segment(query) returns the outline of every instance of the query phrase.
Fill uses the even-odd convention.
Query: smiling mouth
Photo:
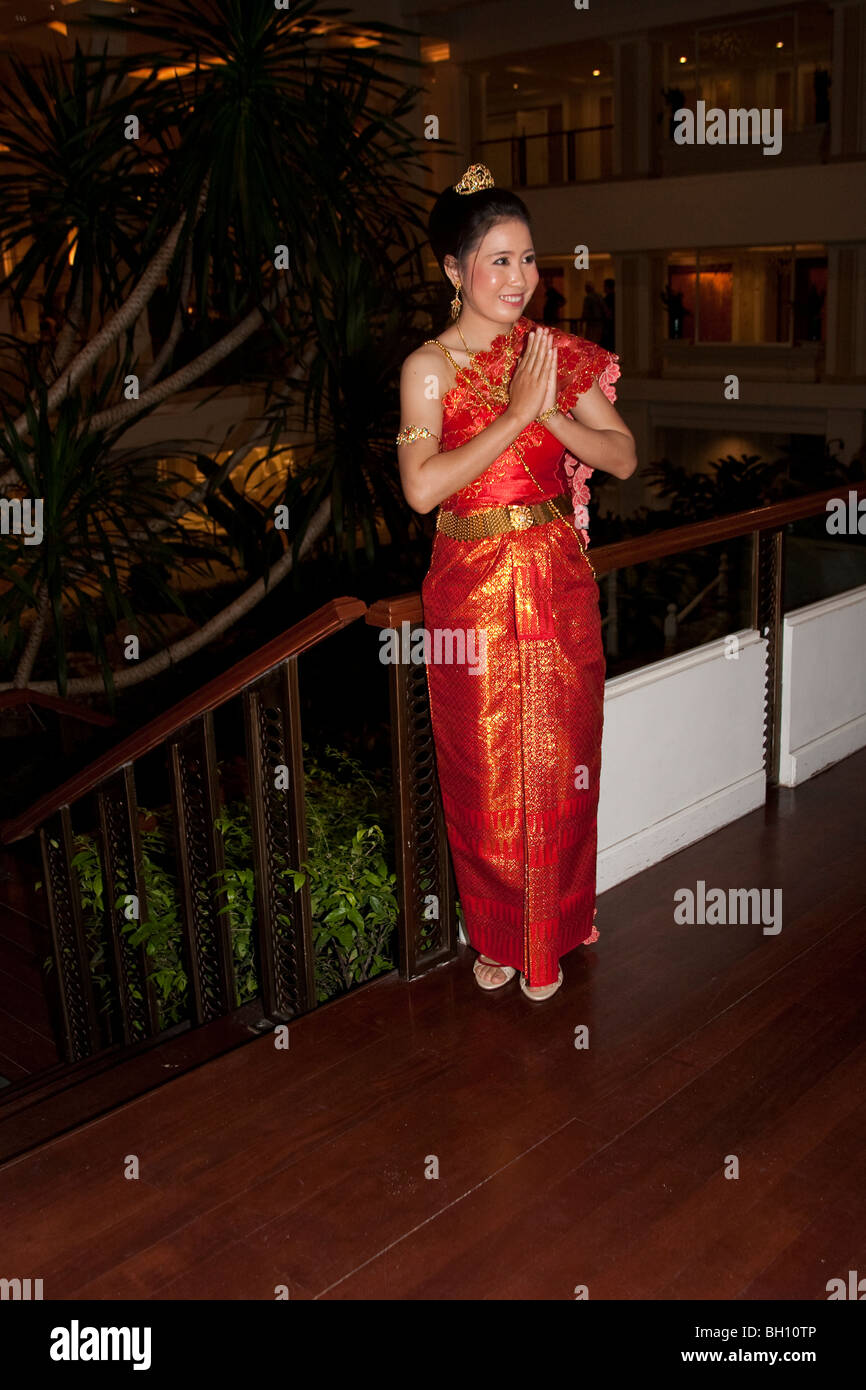
[[[521,294],[507,295],[501,295],[500,298],[503,302],[510,303],[516,303],[521,302],[525,295]]]

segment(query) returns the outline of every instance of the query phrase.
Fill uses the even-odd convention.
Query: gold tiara
[[[467,169],[458,183],[453,186],[455,192],[459,194],[468,194],[494,187],[494,180],[491,172],[484,164],[473,164]]]

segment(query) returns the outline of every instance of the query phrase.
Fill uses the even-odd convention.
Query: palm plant
[[[106,690],[113,695],[114,683],[106,641],[122,617],[126,631],[137,636],[159,633],[159,623],[140,619],[130,600],[135,573],[144,566],[164,606],[184,612],[183,604],[162,576],[181,561],[193,572],[203,573],[208,561],[224,557],[205,537],[184,528],[172,514],[174,478],[157,470],[154,446],[121,448],[116,443],[120,431],[96,431],[82,426],[80,396],[68,396],[51,419],[45,403],[46,389],[38,383],[39,408],[26,404],[28,447],[14,430],[5,408],[2,448],[30,497],[41,499],[44,540],[36,547],[17,534],[3,539],[0,564],[12,585],[4,600],[4,622],[0,630],[0,654],[7,658],[21,642],[23,614],[29,609],[36,613],[14,683],[25,685],[48,624],[55,633],[57,684],[63,694],[68,688],[67,644],[70,628],[84,627],[100,665]]]
[[[863,453],[855,454],[848,463],[843,463],[827,442],[816,437],[805,448],[802,443],[793,443],[772,460],[755,455],[726,456],[710,462],[705,470],[695,470],[672,464],[667,458],[649,464],[644,471],[648,483],[658,496],[670,501],[670,511],[657,516],[660,524],[686,524],[763,506],[797,495],[836,485],[845,486],[863,477]]]
[[[646,470],[647,481],[658,496],[670,500],[670,522],[678,524],[691,523],[768,502],[778,473],[778,466],[759,457],[742,455],[739,459],[729,455],[708,464],[706,471],[697,471],[671,464],[667,459],[651,463]]]
[[[43,340],[25,353],[7,337],[0,346],[0,494],[52,496],[53,541],[26,554],[11,540],[0,555],[8,633],[4,654],[18,661],[17,684],[27,683],[43,639],[53,632],[57,679],[32,686],[81,694],[133,684],[201,646],[248,611],[326,533],[333,501],[340,534],[375,539],[373,516],[393,495],[394,457],[358,443],[358,425],[341,414],[367,399],[367,438],[384,438],[381,408],[394,355],[396,286],[418,274],[412,250],[418,239],[419,159],[404,119],[417,91],[400,74],[399,29],[364,24],[372,58],[357,51],[358,28],[304,0],[280,11],[268,0],[208,0],[192,9],[178,0],[153,0],[144,13],[100,17],[101,27],[126,34],[122,53],[41,57],[35,67],[13,59],[12,81],[0,98],[0,142],[9,152],[0,177],[0,250],[27,249],[0,282],[16,320],[24,324],[28,296],[37,300]],[[264,332],[283,355],[275,370],[305,393],[309,467],[285,485],[293,522],[293,544],[286,550],[272,530],[272,511],[256,505],[230,478],[255,445],[279,456],[285,412],[256,408],[226,440],[227,459],[218,464],[189,439],[151,449],[149,471],[123,435],[158,406],[195,386],[224,390],[227,361]],[[209,517],[255,581],[189,637],[127,670],[108,671],[100,635],[107,617],[132,615],[125,589],[134,562],[167,572],[183,560],[206,564],[214,546],[192,543],[181,522],[193,508]],[[102,677],[66,681],[64,627],[77,608],[102,665]],[[157,452],[194,458],[205,480],[182,500],[154,481]],[[98,528],[99,577],[82,580]],[[380,466],[392,473],[392,488],[366,486]],[[47,331],[56,298],[62,301],[59,332]],[[154,307],[160,297],[167,307],[161,336]],[[63,457],[51,444],[62,419]],[[375,313],[375,303],[391,296],[389,314]],[[331,467],[338,439],[346,461]]]
[[[270,418],[307,435],[307,442],[295,451],[297,467],[286,497],[304,515],[313,513],[321,497],[330,494],[336,554],[354,570],[359,540],[370,563],[377,548],[376,521],[383,522],[391,539],[406,541],[413,527],[394,466],[394,439],[399,427],[399,399],[394,387],[401,362],[432,323],[440,290],[425,284],[420,265],[410,277],[400,275],[401,264],[395,260],[396,273],[387,280],[372,278],[359,251],[335,243],[322,246],[312,300],[311,333],[317,351],[306,374],[276,394]]]

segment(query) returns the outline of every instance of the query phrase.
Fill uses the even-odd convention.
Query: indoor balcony
[[[319,963],[309,888],[285,873],[308,854],[298,676],[306,652],[356,632],[375,668],[380,632],[424,623],[417,593],[373,604],[336,599],[119,744],[5,824],[0,1039],[9,1083],[0,1097],[0,1167],[7,1269],[39,1272],[46,1299],[272,1297],[276,1281],[294,1298],[571,1298],[576,1278],[595,1298],[822,1298],[828,1273],[848,1269],[862,1204],[862,1128],[853,1121],[866,1079],[862,1043],[866,894],[862,862],[866,722],[864,483],[847,497],[847,531],[831,538],[851,551],[859,583],[793,607],[787,558],[798,525],[822,529],[830,497],[818,494],[589,551],[599,579],[608,662],[599,829],[599,942],[566,958],[564,988],[541,1008],[510,987],[484,998],[472,980],[439,798],[423,663],[388,667],[393,758],[396,970],[317,1005]],[[160,795],[168,797],[176,833],[179,932],[190,980],[180,1021],[166,1028],[149,958],[125,931],[124,893],[147,904],[144,842]],[[238,1006],[237,924],[224,914],[226,847],[218,831],[228,756],[246,748],[255,901],[251,922],[257,977]],[[45,946],[56,961],[50,1010],[59,1063],[26,1055]],[[124,1179],[116,1157],[148,1144],[145,1196]],[[104,911],[97,910],[82,868],[96,854],[102,863]],[[738,1153],[749,1182],[720,1183],[720,1154]],[[274,795],[271,765],[290,769],[288,789]],[[634,1242],[633,1211],[643,1212],[641,1242]],[[424,1181],[432,1152],[438,1181]]]
[[[0,1036],[9,1099],[27,1079],[45,1089],[39,1073],[50,1050],[66,1067],[94,1061],[102,1070],[179,1028],[181,1033],[249,1010],[267,1025],[312,1011],[324,999],[309,890],[284,876],[309,855],[298,677],[316,647],[352,639],[343,659],[390,682],[394,887],[394,963],[405,980],[455,957],[459,916],[433,761],[424,665],[405,659],[382,668],[374,630],[410,632],[424,622],[418,594],[366,605],[355,599],[334,600],[114,746],[103,732],[100,755],[3,821],[6,992]],[[828,492],[595,548],[590,554],[598,579],[607,672],[599,827],[599,888],[602,893],[764,805],[768,786],[794,786],[866,744],[866,550],[863,483],[848,492],[842,533],[827,526]],[[162,960],[130,945],[128,916],[99,907],[128,892],[143,905],[156,880],[163,908],[174,893],[172,941],[157,934]],[[228,859],[221,810],[240,788],[248,801],[250,852],[234,870]],[[238,871],[255,864],[241,957],[230,902],[240,903]],[[50,702],[17,690],[2,698],[6,722]],[[263,758],[290,769],[290,795],[274,795],[262,773]],[[173,1013],[152,990],[154,964],[171,980],[183,961],[183,984],[172,984]],[[143,839],[164,816],[169,838],[150,848],[143,868]],[[239,994],[237,972],[244,956],[251,962]],[[42,1038],[30,1055],[27,1028]],[[426,911],[431,893],[439,905],[433,920]],[[90,975],[95,960],[101,961],[98,987]]]

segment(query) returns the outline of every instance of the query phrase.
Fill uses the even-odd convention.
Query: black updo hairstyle
[[[531,228],[530,214],[524,202],[515,194],[505,189],[489,188],[466,194],[458,194],[450,184],[439,196],[431,211],[428,223],[429,240],[440,267],[445,275],[444,258],[450,253],[459,261],[479,244],[487,232],[500,221],[518,219]]]

